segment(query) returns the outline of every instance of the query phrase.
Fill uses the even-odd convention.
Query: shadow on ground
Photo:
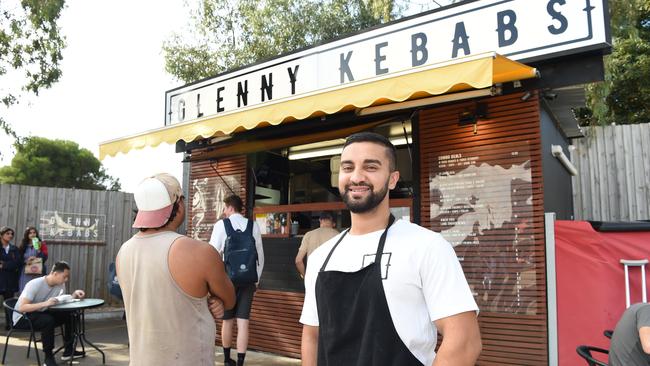
[[[103,319],[101,320],[86,320],[86,334],[88,339],[106,353],[106,366],[129,365],[127,328],[123,319]],[[5,364],[13,366],[32,365],[37,366],[36,358],[32,347],[30,358],[26,358],[29,333],[21,333],[12,334],[9,343]],[[265,353],[250,351],[246,357],[246,366],[296,366],[301,364],[299,360],[277,356]],[[87,354],[85,358],[74,360],[72,365],[94,366],[102,365],[102,359],[100,354],[92,348],[86,347]],[[223,365],[223,357],[220,347],[215,347],[216,357],[216,365]],[[55,342],[55,348],[61,345],[62,340],[59,335]],[[39,343],[39,351],[42,363],[44,357],[42,351],[41,344]],[[0,338],[4,349],[6,331]],[[65,365],[60,359],[60,352],[56,357],[60,365]]]

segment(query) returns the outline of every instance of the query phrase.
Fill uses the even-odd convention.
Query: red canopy
[[[555,227],[558,319],[559,364],[563,366],[587,364],[576,354],[576,346],[584,344],[609,349],[609,340],[603,336],[603,331],[608,328],[613,330],[619,318],[625,309],[625,288],[624,271],[619,259],[643,259],[650,258],[650,232],[596,232],[588,222],[580,221],[557,221]],[[631,303],[641,302],[641,277],[639,268],[630,268]],[[645,269],[650,272],[650,265]]]

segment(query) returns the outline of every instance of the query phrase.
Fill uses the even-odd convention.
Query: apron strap
[[[386,240],[388,230],[392,225],[395,221],[395,218],[392,213],[390,215],[388,224],[385,230],[382,234],[380,238],[375,258],[375,263],[378,263],[378,265],[381,265],[381,259],[383,252],[384,247]]]
[[[375,262],[377,262],[378,257],[380,262],[387,235],[388,230],[392,225],[395,221],[395,218],[391,212],[389,217],[389,221],[387,226],[380,238],[378,248],[376,253]],[[335,244],[329,253],[320,270],[320,272],[324,272],[326,267],[334,251],[348,233],[350,229],[348,227],[343,233],[339,239]]]
[[[349,232],[350,228],[347,228],[343,233],[332,249],[329,253],[320,270],[320,272],[323,272],[331,257],[333,253],[336,248],[347,234]]]

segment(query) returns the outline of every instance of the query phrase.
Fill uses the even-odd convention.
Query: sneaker
[[[43,366],[58,366],[57,362],[55,360],[54,356],[47,356],[44,361]]]
[[[64,352],[61,358],[62,361],[68,361],[72,359],[76,359],[80,358],[85,357],[85,352],[79,351],[74,351],[74,354],[71,354],[71,352]]]

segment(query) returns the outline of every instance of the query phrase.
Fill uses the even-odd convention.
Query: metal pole
[[[629,308],[630,306],[630,293],[629,282],[628,265],[624,263],[625,281],[626,301],[626,308]]]
[[[642,299],[643,303],[647,303],[646,283],[645,267],[645,263],[642,267],[641,265],[642,279]]]
[[[547,286],[547,312],[548,322],[547,326],[548,332],[548,352],[549,366],[558,366],[558,331],[557,308],[556,264],[555,263],[556,256],[555,251],[555,233],[554,229],[555,219],[555,213],[545,213],[545,238],[546,260]]]

